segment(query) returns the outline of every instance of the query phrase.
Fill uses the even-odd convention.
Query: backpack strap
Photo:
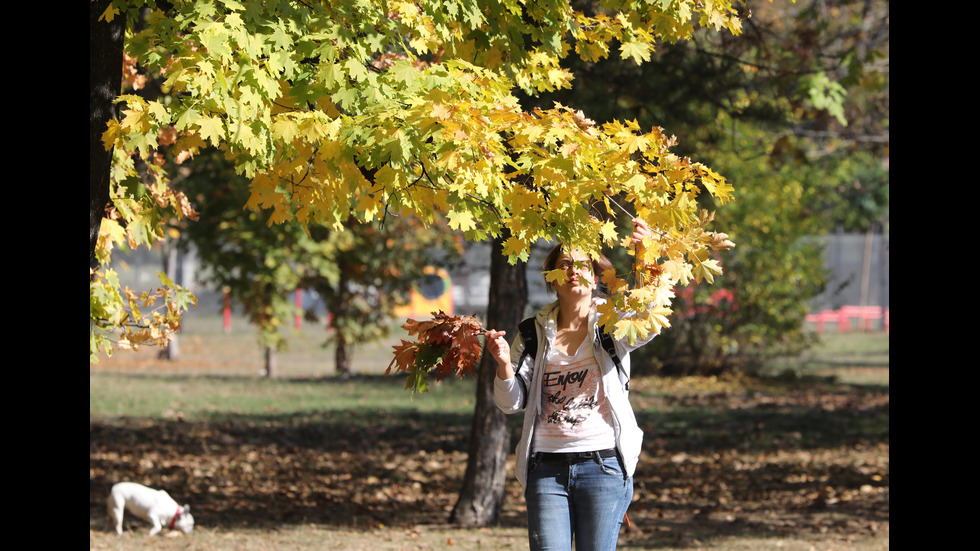
[[[534,317],[530,317],[523,320],[519,323],[519,332],[521,336],[524,347],[516,368],[519,372],[527,356],[530,356],[533,362],[536,357],[537,345],[537,334]],[[524,391],[524,400],[521,409],[525,408],[527,401],[527,386],[519,374],[515,373],[515,376],[522,387]]]
[[[626,379],[625,384],[625,390],[629,391],[629,377],[626,373],[621,361],[615,349],[614,340],[602,327],[597,324],[596,331],[601,344],[613,361],[617,369],[620,373]]]
[[[527,356],[536,357],[537,337],[534,317],[530,317],[521,321],[518,328],[524,345],[524,349],[520,360],[518,363],[518,369]]]

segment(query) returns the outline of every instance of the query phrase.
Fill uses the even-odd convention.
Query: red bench
[[[822,334],[824,330],[824,322],[830,322],[837,323],[840,318],[836,310],[823,310],[819,312],[809,314],[805,317],[805,321],[812,323],[816,323],[818,333]]]
[[[808,314],[805,319],[808,322],[817,324],[817,333],[823,333],[824,323],[829,322],[836,323],[838,332],[848,332],[852,329],[851,320],[853,318],[864,322],[863,331],[871,331],[873,320],[883,319],[885,333],[889,330],[888,308],[883,309],[879,306],[843,306],[837,310],[822,310],[816,313]]]

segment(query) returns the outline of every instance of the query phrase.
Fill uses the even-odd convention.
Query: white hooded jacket
[[[524,408],[525,412],[521,437],[516,448],[516,475],[523,488],[526,484],[528,463],[535,427],[541,409],[542,381],[550,349],[557,333],[557,317],[558,305],[557,301],[545,307],[535,316],[538,345],[535,357],[526,359],[522,365],[517,365],[525,347],[519,334],[511,345],[511,361],[515,366],[515,377],[506,380],[495,377],[494,386],[495,402],[504,413],[513,414]],[[627,384],[630,374],[629,352],[650,341],[656,334],[650,333],[647,338],[631,346],[624,340],[615,340],[615,347],[625,373],[619,373],[612,359],[599,343],[596,331],[597,315],[596,305],[603,299],[594,299],[589,318],[589,332],[595,337],[593,345],[597,361],[602,373],[601,380],[613,414],[616,449],[624,465],[626,477],[631,477],[635,471],[641,447],[643,434],[637,423],[628,398]]]

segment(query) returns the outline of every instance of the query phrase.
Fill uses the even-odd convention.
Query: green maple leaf
[[[407,61],[401,60],[393,64],[389,71],[391,75],[395,80],[409,86],[419,78],[419,71]]]
[[[277,27],[273,33],[269,37],[269,41],[276,49],[287,50],[292,46],[293,42],[291,37],[281,28]]]
[[[171,116],[166,107],[160,101],[151,101],[147,103],[148,111],[155,119],[155,120],[161,124],[166,124],[170,122]]]
[[[359,97],[356,89],[346,88],[342,88],[331,96],[331,100],[336,104],[349,111],[353,111],[357,104]]]
[[[188,108],[176,118],[175,128],[180,131],[187,130],[191,125],[196,124],[200,117],[200,113],[196,110],[192,108]]]
[[[138,151],[141,157],[145,159],[148,158],[149,150],[155,148],[157,144],[156,135],[148,133],[132,133],[128,146]]]
[[[623,43],[620,49],[622,59],[632,58],[638,65],[645,61],[650,61],[651,49],[648,44],[634,41]]]
[[[343,77],[342,69],[338,64],[330,63],[325,63],[320,65],[317,76],[323,83],[324,87],[329,90],[335,88]]]
[[[360,82],[361,82],[369,78],[369,70],[360,62],[354,58],[350,58],[345,62],[344,67],[351,79]]]

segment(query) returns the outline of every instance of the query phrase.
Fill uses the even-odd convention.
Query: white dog
[[[153,524],[148,536],[153,536],[159,533],[163,527],[176,528],[187,534],[192,532],[194,522],[189,505],[180,506],[166,491],[153,489],[140,484],[129,482],[121,482],[113,485],[107,502],[110,520],[114,524],[117,534],[122,535],[124,510]]]

